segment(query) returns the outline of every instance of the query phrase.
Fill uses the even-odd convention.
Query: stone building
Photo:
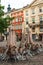
[[[43,42],[43,0],[34,0],[31,4],[24,7],[20,9],[15,9],[15,8],[11,10],[10,15],[10,16],[15,18],[14,19],[12,22],[13,27],[13,31],[14,31],[17,38],[17,42],[18,41],[22,39],[22,34],[27,34],[27,28],[29,28],[29,30],[31,33],[32,41],[36,42],[40,42],[38,43]]]
[[[43,0],[34,0],[31,4],[26,6],[26,7],[23,8],[24,12],[24,19],[22,31],[24,32],[24,30],[26,34],[27,32],[26,30],[29,25],[31,32],[33,41],[37,41],[35,42],[39,41],[37,42],[43,42]]]
[[[13,27],[17,38],[17,41],[21,41],[22,37],[22,24],[24,21],[24,14],[22,9],[14,9],[16,10],[13,9],[11,13],[11,17],[14,17],[14,20],[12,22]]]

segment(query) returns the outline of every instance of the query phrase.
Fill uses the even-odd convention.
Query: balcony
[[[35,27],[40,25],[40,23],[38,22],[34,22],[30,24],[31,27]]]
[[[18,25],[16,26],[15,24],[14,28],[15,30],[22,29],[22,25]]]

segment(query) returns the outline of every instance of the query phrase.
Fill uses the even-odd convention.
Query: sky
[[[4,11],[8,11],[7,10],[8,5],[9,3],[12,9],[14,8],[18,9],[23,7],[27,5],[28,4],[29,4],[34,0],[1,0],[1,4],[5,6],[5,7]]]

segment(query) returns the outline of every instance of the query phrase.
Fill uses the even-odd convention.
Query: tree
[[[4,10],[4,5],[3,7],[0,3],[0,36],[1,34],[0,39],[2,36],[2,32],[3,34],[6,30],[7,31],[8,26],[10,25],[10,21],[14,19],[9,16],[4,17],[4,13],[5,14],[3,10]]]

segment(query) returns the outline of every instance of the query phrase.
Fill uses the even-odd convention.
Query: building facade
[[[24,24],[23,29],[23,33],[25,30],[25,34],[27,32],[26,29],[29,25],[32,35],[33,42],[34,41],[36,41],[41,42],[39,41],[43,42],[43,0],[34,0],[31,4],[24,8],[23,7],[24,13],[24,21],[23,26]]]
[[[16,9],[18,10],[14,10],[11,12],[11,16],[15,18],[14,19],[12,22],[13,26],[17,39],[17,41],[21,40],[22,38],[22,24],[24,21],[24,14],[22,9]]]
[[[14,19],[12,22],[13,29],[16,35],[17,39],[17,41],[21,40],[22,38],[22,34],[25,34],[23,33],[27,34],[27,28],[29,27],[30,30],[32,35],[32,40],[34,41],[43,42],[43,0],[34,0],[31,4],[24,7],[20,9],[14,9],[10,12],[10,16],[15,18]]]

